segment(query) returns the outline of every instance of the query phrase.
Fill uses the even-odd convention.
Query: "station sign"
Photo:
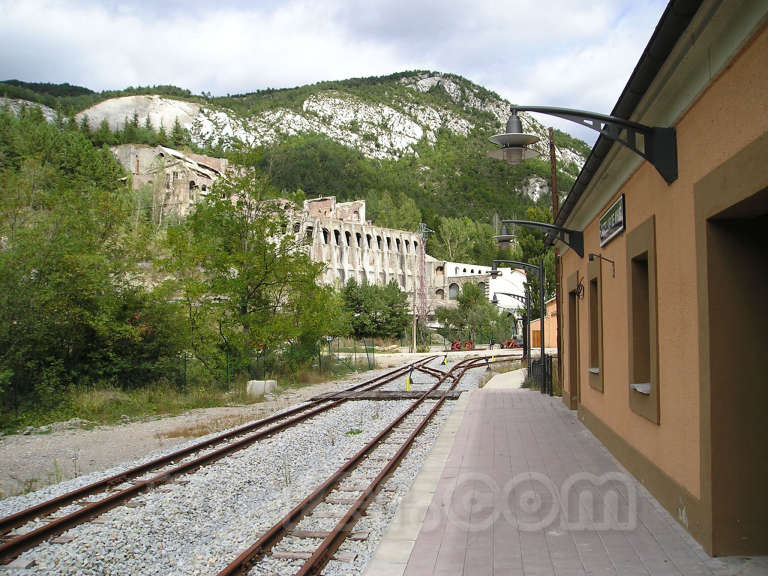
[[[613,239],[624,231],[626,226],[625,213],[625,199],[623,193],[606,211],[600,218],[600,246],[603,247]]]

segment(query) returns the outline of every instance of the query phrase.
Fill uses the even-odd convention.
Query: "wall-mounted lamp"
[[[589,262],[594,261],[595,258],[598,258],[600,260],[605,261],[611,264],[612,268],[612,277],[616,278],[615,277],[615,263],[613,260],[606,258],[599,254],[591,253],[589,253]]]
[[[491,142],[502,147],[491,152],[490,156],[515,164],[539,154],[528,147],[540,139],[535,135],[523,133],[521,123],[516,112],[521,111],[541,113],[565,119],[597,131],[606,138],[618,142],[651,163],[668,184],[678,179],[676,131],[674,127],[656,127],[648,126],[622,118],[586,111],[544,106],[524,106],[512,105],[510,109],[511,113],[506,126],[506,132],[489,138]]]

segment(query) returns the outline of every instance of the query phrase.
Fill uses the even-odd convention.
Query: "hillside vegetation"
[[[548,158],[530,161],[514,168],[485,156],[492,147],[487,138],[503,129],[509,105],[495,94],[456,75],[419,71],[320,83],[288,89],[268,89],[246,94],[217,97],[191,94],[188,90],[171,86],[142,87],[96,93],[78,86],[26,83],[13,80],[0,83],[0,95],[43,103],[66,117],[80,113],[78,120],[89,119],[94,134],[102,130],[95,143],[142,142],[185,146],[197,152],[227,156],[255,166],[268,175],[275,186],[288,192],[302,190],[307,197],[334,195],[341,200],[367,199],[371,218],[377,223],[413,229],[421,220],[438,232],[442,218],[469,218],[481,224],[493,224],[495,214],[503,218],[524,214],[529,207],[549,207],[550,197],[537,197],[532,191],[549,181]],[[590,147],[565,133],[554,131],[558,149],[560,191],[568,191]],[[179,99],[192,104],[197,115],[180,121],[187,138],[172,137],[174,119],[166,117],[165,125],[152,124],[152,106]],[[159,102],[129,101],[116,109],[103,108],[118,98],[153,94],[162,97]],[[525,127],[546,139],[546,128],[528,116]],[[161,137],[149,138],[138,133],[149,127]],[[95,119],[104,119],[114,135],[105,137],[102,123]],[[390,206],[402,207],[393,222]],[[546,154],[544,141],[538,149]]]
[[[407,326],[408,304],[396,287],[347,286],[342,292],[317,285],[323,266],[310,262],[288,239],[277,247],[271,239],[285,225],[282,214],[260,202],[280,197],[298,203],[305,197],[335,195],[339,200],[366,199],[369,217],[382,226],[413,230],[423,221],[433,230],[426,248],[434,257],[488,265],[498,257],[545,263],[547,298],[553,293],[553,259],[539,233],[521,230],[516,248],[498,248],[492,239],[499,219],[515,216],[550,221],[550,197],[530,192],[549,178],[548,162],[537,160],[513,167],[487,158],[488,136],[501,130],[507,106],[499,97],[458,77],[425,71],[216,98],[169,86],[96,93],[82,87],[9,81],[0,84],[0,308],[0,430],[82,414],[83,397],[110,399],[98,409],[109,415],[164,410],[164,398],[194,398],[193,406],[236,399],[246,379],[281,370],[287,379],[316,362],[324,336],[395,337]],[[107,147],[119,143],[159,144],[227,157],[239,167],[239,176],[220,183],[186,220],[157,229],[145,191],[132,191],[129,176]],[[561,191],[569,188],[586,148],[584,144],[558,132]],[[505,329],[498,317],[485,314],[484,335]],[[187,117],[152,121],[169,109],[186,109]],[[529,119],[529,129],[544,134],[545,128]],[[456,320],[456,330],[475,330]],[[539,288],[531,281],[535,307]],[[142,397],[142,409],[127,405]],[[142,394],[149,386],[157,395]]]

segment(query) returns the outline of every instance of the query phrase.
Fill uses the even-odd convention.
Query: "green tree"
[[[95,146],[100,147],[104,145],[110,146],[116,143],[116,139],[106,119],[102,119],[96,132],[93,136],[93,142]]]
[[[12,403],[45,406],[60,399],[59,393],[75,383],[83,385],[102,383],[130,386],[160,377],[173,378],[170,360],[180,348],[181,332],[166,327],[174,325],[174,308],[136,286],[134,265],[138,240],[133,234],[129,191],[125,189],[124,172],[108,149],[96,149],[77,127],[60,129],[46,122],[37,109],[16,115],[0,110],[0,307],[0,372],[3,376],[5,397],[0,397],[0,407]]]
[[[354,279],[350,279],[342,290],[344,305],[350,320],[352,334],[357,338],[374,337],[397,338],[401,336],[409,324],[410,320],[407,295],[399,289],[398,285],[393,281],[384,286],[370,284],[366,281],[359,283]]]
[[[509,252],[509,259],[525,262],[537,266],[543,261],[545,281],[544,290],[545,301],[553,297],[555,290],[554,253],[551,247],[544,243],[546,233],[522,226],[516,226],[514,231],[515,241],[514,245]],[[540,312],[539,283],[537,271],[526,270],[527,280],[531,295],[532,319],[539,318]],[[552,223],[551,213],[548,209],[537,207],[529,207],[525,214],[525,220]]]
[[[497,254],[497,250],[493,240],[494,231],[491,225],[476,222],[467,217],[459,218],[451,218],[441,217],[436,236],[429,243],[429,253],[438,258],[458,262],[468,262],[486,265],[490,265]]]
[[[190,139],[188,133],[185,128],[183,128],[177,116],[174,123],[170,137],[170,145],[175,148],[180,148],[188,144]]]
[[[484,290],[477,284],[465,283],[457,299],[457,307],[440,307],[436,309],[435,316],[441,327],[438,332],[448,339],[453,340],[464,340],[468,339],[476,343],[483,341],[488,341],[492,338],[499,341],[512,335],[513,320],[508,318],[507,314],[500,312],[485,296]]]
[[[394,193],[384,190],[383,192],[370,195],[368,199],[368,204],[371,217],[378,225],[389,228],[405,230],[416,231],[422,219],[421,213],[414,200],[400,191]]]
[[[282,351],[292,343],[315,345],[323,335],[345,333],[346,325],[339,308],[340,302],[329,288],[317,286],[323,265],[311,261],[303,247],[303,242],[284,232],[289,226],[289,213],[265,179],[254,171],[242,169],[241,175],[230,180],[220,180],[184,222],[167,230],[170,256],[164,263],[165,270],[173,274],[175,289],[186,305],[188,319],[193,335],[193,348],[196,355],[210,369],[221,374],[227,368],[239,372],[252,371],[257,353]]]

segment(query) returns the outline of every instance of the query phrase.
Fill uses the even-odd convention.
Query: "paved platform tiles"
[[[461,397],[369,566],[365,576],[484,575],[565,575],[675,575],[752,576],[768,573],[767,558],[710,558],[703,549],[622,466],[558,399],[520,388],[525,371],[520,370],[495,376],[484,388]]]

